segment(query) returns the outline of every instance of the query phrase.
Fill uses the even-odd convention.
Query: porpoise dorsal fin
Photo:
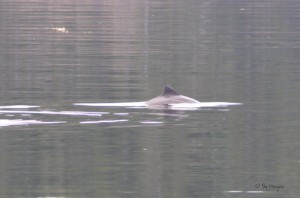
[[[172,96],[181,95],[179,93],[169,86],[165,86],[163,93],[162,92],[161,96]]]

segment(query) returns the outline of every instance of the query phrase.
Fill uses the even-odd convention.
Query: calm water
[[[153,198],[276,197],[298,198],[300,193],[300,115],[300,2],[291,0],[254,1],[178,0],[128,0],[50,1],[0,0],[0,197],[58,197]],[[185,95],[207,102],[236,102],[244,104],[237,106],[204,108],[186,111],[171,111],[140,108],[78,106],[73,103],[129,102],[142,101],[157,96],[166,84],[171,85]]]

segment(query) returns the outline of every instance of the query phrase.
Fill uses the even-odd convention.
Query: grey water
[[[28,197],[91,198],[98,197],[115,198],[120,197],[171,198],[261,197],[298,198],[300,193],[300,102],[300,2],[292,0],[253,1],[235,0],[226,1],[208,0],[117,0],[61,1],[23,0],[0,0],[0,197]],[[73,104],[122,103],[144,101],[159,95],[165,85],[170,85],[184,95],[200,101],[238,103],[243,105],[220,107],[207,107],[190,110],[176,110],[115,106],[79,106]]]

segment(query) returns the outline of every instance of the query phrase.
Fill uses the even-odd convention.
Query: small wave
[[[230,193],[234,194],[241,193],[247,193],[252,194],[265,193],[265,191],[247,191],[235,190],[232,190],[228,191],[223,191],[226,193]]]
[[[107,107],[142,107],[146,105],[146,103],[144,102],[126,102],[122,103],[74,103],[74,105],[81,106],[90,106]]]
[[[40,124],[51,124],[66,123],[65,121],[54,121],[48,122],[36,120],[29,120],[17,119],[13,120],[5,119],[1,119],[0,122],[0,127],[9,126],[16,126],[23,125]]]
[[[106,123],[111,123],[122,122],[126,122],[129,120],[124,119],[122,120],[105,120],[91,121],[83,121],[79,123],[82,124],[91,124]]]
[[[0,106],[0,109],[21,109],[34,108],[38,108],[41,106],[37,106],[23,105],[9,105],[7,106]]]
[[[184,107],[182,108],[189,107],[199,107],[197,108],[205,107],[226,107],[236,105],[242,105],[242,103],[238,103],[222,102],[202,102],[198,103],[189,104],[189,103],[173,104],[170,106],[175,107],[179,107],[177,108]]]
[[[108,112],[93,112],[75,111],[26,111],[8,110],[0,110],[0,113],[18,114],[36,114],[53,115],[65,115],[82,116],[102,116],[104,114],[108,114]]]
[[[163,122],[157,121],[142,121],[139,123],[146,124],[163,124]]]
[[[188,103],[172,104],[167,106],[168,109],[181,110],[196,110],[200,108],[213,107],[226,107],[236,105],[242,105],[242,103],[221,102],[220,102],[203,102],[199,103],[191,103],[193,104]],[[151,106],[147,106],[146,102],[126,102],[124,103],[74,103],[74,105],[84,106],[99,107],[126,107],[135,108],[146,107],[152,109],[164,109],[167,107],[163,105],[159,105],[155,106],[156,105]]]

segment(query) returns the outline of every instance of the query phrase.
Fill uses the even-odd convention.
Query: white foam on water
[[[126,122],[129,120],[124,119],[122,120],[104,120],[90,121],[83,121],[79,123],[82,124],[91,124],[106,123],[111,123],[122,122]]]
[[[126,102],[122,103],[74,103],[74,105],[81,106],[89,106],[106,107],[141,107],[146,106],[146,103],[144,102]]]
[[[200,108],[211,107],[226,107],[236,105],[242,105],[242,103],[222,102],[202,102],[198,103],[188,103],[172,104],[168,106],[168,108],[178,110],[195,110]],[[140,107],[155,108],[159,109],[161,108],[165,108],[165,106],[161,105],[162,106],[159,105],[147,106],[146,102],[126,102],[122,103],[74,103],[74,105],[82,106],[101,107]]]
[[[0,127],[7,126],[16,126],[23,125],[40,124],[51,124],[66,123],[65,121],[53,121],[47,122],[36,120],[27,120],[17,119],[13,120],[5,119],[0,119]]]
[[[110,114],[107,112],[93,112],[75,111],[30,111],[22,110],[24,111],[16,110],[0,110],[0,113],[18,114],[22,114],[26,115],[35,114],[52,115],[64,115],[81,116],[102,116],[104,114]]]
[[[244,191],[247,193],[265,193],[265,191]]]
[[[235,190],[231,190],[229,191],[225,191],[223,192],[230,193],[243,193],[244,191]]]
[[[163,122],[157,121],[142,121],[139,123],[146,124],[163,124]]]
[[[265,193],[265,191],[242,191],[236,190],[232,190],[230,191],[223,191],[226,193],[253,193],[254,194]]]
[[[182,108],[187,107],[193,107],[197,108],[198,106],[198,108],[205,107],[226,107],[234,105],[242,105],[242,103],[238,103],[222,102],[201,102],[199,103],[187,103],[173,104],[170,106],[175,107],[179,107],[177,108],[184,107]]]
[[[113,113],[113,115],[124,116],[126,116],[130,114],[128,113]]]
[[[19,109],[34,108],[38,108],[41,106],[36,106],[22,105],[9,105],[7,106],[0,106],[0,109]]]

